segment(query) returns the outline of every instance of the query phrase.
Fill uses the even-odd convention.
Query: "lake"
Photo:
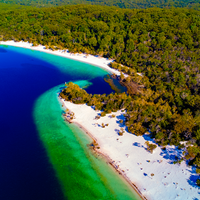
[[[88,85],[87,91],[91,93],[106,94],[113,92],[109,85],[102,79],[108,72],[100,68],[84,63],[42,52],[16,47],[0,45],[0,90],[1,94],[0,103],[0,164],[0,197],[4,200],[48,200],[79,199],[138,199],[129,185],[124,182],[102,159],[97,159],[89,150],[88,145],[91,141],[79,128],[73,125],[66,124],[62,117],[63,109],[58,101],[57,94],[64,85],[65,82],[72,81],[82,86]]]

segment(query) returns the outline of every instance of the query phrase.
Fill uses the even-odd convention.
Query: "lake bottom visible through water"
[[[52,163],[55,167],[62,184],[63,184],[63,189],[65,196],[71,199],[137,199],[133,193],[133,189],[127,184],[106,164],[104,160],[96,158],[89,149],[88,146],[92,141],[82,130],[75,125],[71,124],[67,124],[61,116],[62,115],[61,106],[58,101],[57,95],[54,95],[59,91],[57,87],[49,91],[39,98],[36,104],[35,111],[35,117],[41,138],[45,145]]]
[[[138,199],[128,185],[103,161],[95,157],[87,147],[91,140],[76,125],[67,125],[62,118],[62,108],[57,97],[59,91],[65,82],[72,81],[83,80],[78,82],[81,86],[90,85],[87,89],[89,92],[108,93],[112,92],[108,85],[103,81],[103,77],[109,73],[97,67],[84,63],[45,53],[22,48],[0,45],[0,56],[1,60],[0,71],[0,90],[2,98],[0,98],[0,108],[1,112],[0,119],[0,152],[2,152],[0,158],[0,171],[1,177],[0,182],[1,194],[1,199],[6,200],[41,200],[84,199]]]

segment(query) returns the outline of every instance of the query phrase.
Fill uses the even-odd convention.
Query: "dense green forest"
[[[40,44],[52,49],[67,49],[72,52],[81,52],[89,54],[99,55],[116,60],[110,66],[129,75],[127,79],[122,74],[120,78],[121,82],[129,87],[128,93],[93,96],[75,87],[77,90],[63,91],[62,97],[69,99],[76,103],[88,103],[88,105],[95,105],[96,109],[104,110],[103,114],[120,109],[126,109],[126,125],[130,133],[138,135],[143,135],[146,131],[150,131],[151,135],[159,145],[175,144],[182,148],[180,141],[188,141],[188,149],[185,157],[190,163],[198,166],[197,171],[200,172],[200,11],[183,8],[162,9],[158,8],[142,9],[123,9],[112,7],[108,7],[85,5],[67,6],[47,8],[32,8],[17,10],[1,10],[0,27],[0,40],[13,40],[18,41],[22,40],[31,42],[35,45]],[[71,99],[70,95],[76,95]]]
[[[18,5],[13,4],[13,5],[10,4],[0,3],[0,12],[3,11],[14,10],[23,9],[27,9],[32,8],[28,6]]]
[[[10,4],[14,4],[39,7],[50,7],[54,6],[71,5],[84,4],[97,5],[110,6],[114,6],[122,8],[141,8],[160,7],[160,8],[179,7],[198,8],[200,4],[200,0],[0,0],[0,2]]]

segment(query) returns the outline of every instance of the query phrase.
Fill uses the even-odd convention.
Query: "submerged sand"
[[[118,133],[121,127],[126,128],[119,121],[124,118],[124,112],[120,111],[106,115],[97,120],[94,117],[101,113],[84,104],[78,105],[67,101],[61,100],[64,106],[74,113],[76,118],[71,120],[79,125],[79,126],[84,127],[85,132],[91,136],[97,142],[99,147],[98,151],[105,156],[113,167],[119,171],[134,188],[143,198],[159,200],[180,199],[199,199],[199,188],[195,186],[192,181],[192,177],[195,176],[195,170],[191,167],[186,165],[185,160],[180,164],[172,164],[176,160],[174,156],[180,157],[182,154],[182,150],[178,150],[175,146],[166,146],[166,150],[157,147],[152,154],[146,150],[145,142],[155,143],[148,135],[140,136],[136,136],[125,131],[124,136],[119,136]],[[102,123],[109,125],[104,128],[102,127]],[[114,114],[114,119],[110,116]]]
[[[75,119],[72,121],[77,123],[89,133],[91,137],[95,139],[99,145],[100,149],[98,151],[108,158],[110,163],[133,185],[137,186],[138,192],[144,197],[148,199],[162,200],[187,199],[200,199],[200,192],[199,187],[196,186],[195,181],[197,177],[194,167],[188,166],[184,160],[181,164],[172,164],[176,159],[176,157],[181,158],[183,150],[179,150],[174,146],[167,146],[165,150],[157,147],[153,154],[149,153],[146,149],[145,141],[150,141],[150,143],[154,143],[154,141],[150,139],[148,135],[140,136],[136,136],[125,131],[124,136],[119,136],[119,131],[121,127],[126,128],[125,126],[119,123],[120,119],[124,119],[124,112],[120,111],[105,116],[96,121],[95,116],[100,114],[92,108],[86,105],[76,105],[69,102],[63,101],[63,105],[75,113]],[[120,74],[119,72],[108,67],[108,64],[113,61],[96,56],[81,54],[72,54],[66,51],[58,50],[60,51],[54,51],[48,50],[43,46],[32,47],[32,44],[25,42],[20,42],[8,41],[6,42],[0,42],[0,44],[16,46],[45,52],[84,62],[98,66],[116,74]],[[104,128],[102,127],[102,123],[109,125]],[[110,116],[114,114],[114,119]]]

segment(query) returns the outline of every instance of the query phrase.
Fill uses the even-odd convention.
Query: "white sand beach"
[[[149,200],[172,200],[176,199],[185,200],[187,199],[194,200],[200,199],[200,189],[194,185],[193,178],[196,176],[195,169],[186,165],[185,160],[180,164],[173,164],[176,156],[180,158],[183,152],[174,146],[167,146],[165,151],[158,147],[156,148],[152,154],[146,150],[145,142],[149,140],[151,144],[153,142],[148,135],[142,136],[136,136],[125,131],[122,137],[117,134],[121,128],[120,119],[124,119],[124,112],[120,111],[105,116],[97,120],[95,118],[100,112],[95,111],[93,108],[86,105],[78,105],[68,102],[62,100],[62,102],[66,108],[75,113],[75,118],[72,122],[76,122],[85,128],[97,141],[100,147],[100,151],[111,159],[113,163],[125,176],[129,178],[133,184],[135,184],[144,197],[145,197]],[[109,125],[104,128],[102,127],[102,123]],[[114,114],[114,119],[110,116]]]
[[[118,133],[121,127],[125,128],[125,126],[119,123],[120,119],[124,119],[123,114],[125,113],[121,111],[114,113],[115,117],[111,119],[111,113],[97,120],[95,118],[99,113],[92,108],[86,105],[76,105],[62,100],[62,103],[75,114],[75,119],[72,120],[79,124],[91,133],[92,135],[97,141],[100,147],[100,151],[111,159],[114,165],[127,177],[134,184],[135,184],[142,194],[144,196],[149,200],[187,200],[185,199],[196,200],[200,199],[200,188],[195,185],[195,180],[197,176],[195,172],[195,168],[186,165],[185,160],[180,164],[172,164],[176,157],[181,158],[182,154],[182,151],[173,146],[167,146],[165,151],[159,147],[157,147],[152,154],[146,150],[145,142],[149,140],[152,144],[154,141],[150,139],[148,135],[140,136],[136,136],[125,131],[122,137]],[[113,61],[108,59],[88,55],[87,59],[85,54],[72,54],[62,51],[55,51],[47,50],[42,46],[32,47],[32,44],[25,42],[19,42],[10,41],[6,42],[0,42],[0,44],[17,46],[41,51],[89,63],[103,68],[113,73],[118,74],[120,73],[108,67],[108,63]],[[102,123],[109,125],[104,128],[102,127]]]
[[[90,64],[103,68],[108,71],[115,74],[120,75],[120,72],[116,70],[109,67],[108,64],[114,60],[104,58],[99,56],[88,55],[84,54],[76,53],[77,54],[70,53],[67,51],[61,50],[57,50],[53,51],[49,49],[46,49],[45,46],[40,45],[38,46],[32,46],[32,43],[25,42],[21,41],[20,42],[16,42],[12,40],[13,41],[0,41],[0,44],[4,45],[8,45],[17,47],[21,47],[30,49],[44,52],[60,56],[75,60],[76,60]]]

